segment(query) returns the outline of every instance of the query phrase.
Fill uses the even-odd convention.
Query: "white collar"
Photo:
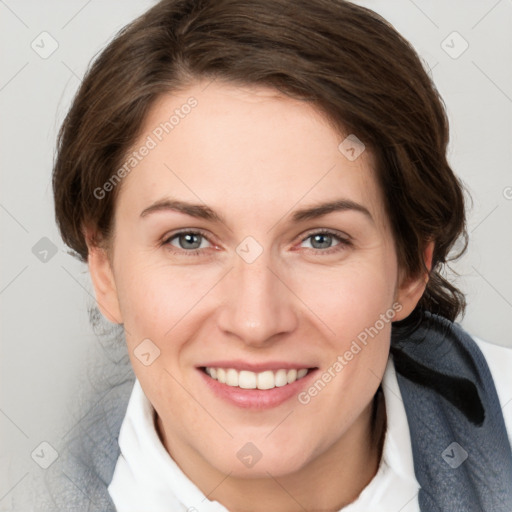
[[[155,411],[136,379],[119,435],[120,455],[117,462],[113,477],[108,489],[118,512],[133,512],[142,510],[184,512],[229,512],[220,502],[208,500],[197,486],[184,474],[165,449],[155,429],[154,418]],[[419,512],[417,496],[419,485],[415,477],[410,434],[406,415],[391,354],[382,381],[388,425],[385,437],[381,462],[377,474],[363,490],[356,501],[344,508],[342,512],[365,512],[376,509],[380,512]]]

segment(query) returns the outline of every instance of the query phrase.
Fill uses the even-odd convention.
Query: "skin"
[[[389,355],[390,322],[379,332],[309,404],[303,405],[293,398],[274,408],[260,411],[241,409],[213,395],[205,385],[195,365],[217,359],[241,359],[254,362],[277,360],[304,362],[325,371],[364,329],[371,326],[395,303],[402,307],[392,320],[404,319],[414,309],[424,290],[428,276],[406,277],[399,269],[392,234],[373,169],[374,161],[368,148],[352,163],[337,148],[346,135],[340,136],[312,106],[263,87],[239,87],[218,81],[209,84],[198,82],[178,94],[161,96],[148,114],[135,148],[139,148],[150,133],[193,95],[199,103],[123,180],[115,208],[114,236],[110,253],[90,243],[88,263],[99,307],[109,321],[124,324],[129,352],[136,376],[157,414],[156,426],[165,448],[187,475],[211,500],[217,500],[232,511],[336,510],[354,500],[374,476],[379,466],[379,446],[371,436],[370,417],[372,400],[382,378]],[[199,219],[168,209],[140,217],[142,210],[165,197],[203,204],[223,216],[225,222]],[[373,219],[355,210],[336,211],[315,219],[292,223],[291,216],[298,209],[341,198],[351,200],[367,208]],[[160,356],[147,367],[133,354],[136,347],[147,337],[159,348]],[[260,256],[248,264],[235,249],[249,235],[263,248]],[[250,469],[238,460],[236,453],[250,440],[263,455]],[[191,256],[191,242],[172,235],[180,229],[201,229],[206,236],[197,238],[200,254]],[[351,241],[348,246],[335,237],[315,243],[310,231],[335,230]],[[425,262],[430,269],[433,244],[426,248]],[[85,230],[89,241],[94,231]]]

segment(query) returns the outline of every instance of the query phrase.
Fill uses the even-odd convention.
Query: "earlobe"
[[[423,256],[424,258],[425,266],[427,270],[416,277],[404,279],[398,286],[395,298],[397,302],[401,304],[402,308],[399,313],[395,316],[395,321],[401,320],[407,317],[415,308],[422,296],[424,292],[429,279],[429,273],[432,267],[434,245],[435,247],[434,241],[430,241],[425,248]]]
[[[122,323],[122,316],[120,310],[116,286],[114,276],[106,250],[94,244],[89,244],[90,239],[88,236],[88,259],[87,261],[91,278],[95,291],[96,300],[99,308],[104,317],[108,319],[110,322],[118,324]]]

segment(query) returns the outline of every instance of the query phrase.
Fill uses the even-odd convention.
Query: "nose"
[[[279,335],[293,332],[299,322],[296,307],[296,299],[286,282],[286,275],[274,269],[267,252],[263,252],[255,261],[249,263],[237,255],[235,257],[234,267],[222,282],[222,293],[226,299],[218,312],[217,320],[219,328],[226,334],[236,337],[248,346],[259,347],[274,343]]]

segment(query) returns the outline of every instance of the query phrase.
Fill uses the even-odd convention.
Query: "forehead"
[[[232,215],[250,209],[256,216],[270,210],[289,211],[295,203],[308,204],[344,197],[364,204],[376,219],[382,217],[382,203],[373,170],[374,162],[370,151],[365,150],[355,159],[346,157],[355,155],[346,151],[346,143],[340,145],[348,134],[339,134],[311,104],[284,96],[271,88],[238,86],[215,81],[197,83],[178,93],[162,95],[153,105],[144,121],[140,134],[127,159],[133,165],[127,165],[117,205],[126,215],[135,210],[141,211],[151,203],[168,195],[195,202],[201,201],[216,209],[230,208]]]

